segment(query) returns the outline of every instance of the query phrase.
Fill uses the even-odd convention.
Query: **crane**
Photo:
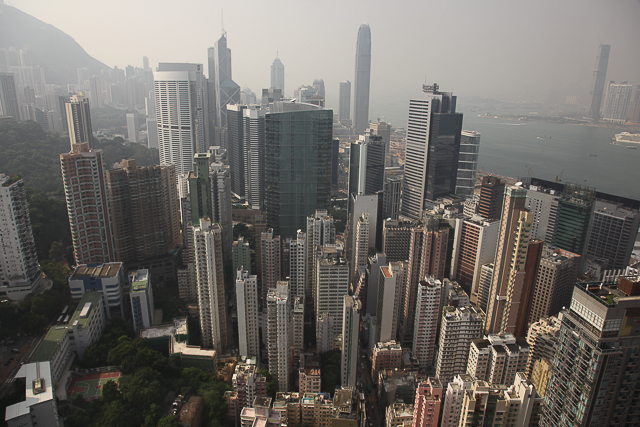
[[[560,174],[561,175],[556,175],[555,182],[557,183],[561,182],[564,171],[564,169],[563,169]]]

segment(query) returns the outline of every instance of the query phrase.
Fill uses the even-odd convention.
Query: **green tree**
[[[102,389],[102,397],[106,402],[110,402],[115,400],[119,398],[118,386],[116,382],[110,379],[107,383],[105,383]]]
[[[273,399],[275,399],[277,391],[277,386],[273,378],[273,376],[269,371],[265,369],[262,369],[257,372],[260,375],[264,376],[266,381],[267,395]]]
[[[158,423],[157,427],[181,427],[181,425],[175,416],[171,415],[170,416],[166,416],[161,418]]]

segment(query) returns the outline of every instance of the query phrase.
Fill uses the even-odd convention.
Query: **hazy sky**
[[[423,82],[438,82],[442,90],[455,92],[463,104],[465,97],[482,96],[513,100],[526,99],[547,99],[550,90],[558,90],[563,94],[588,95],[593,78],[599,43],[612,44],[607,79],[640,84],[640,0],[549,0],[517,1],[487,0],[416,1],[258,0],[229,1],[193,0],[5,0],[11,5],[59,28],[74,38],[92,56],[110,66],[142,65],[142,57],[146,55],[154,69],[158,62],[190,62],[206,64],[207,50],[221,35],[221,10],[232,54],[234,81],[257,92],[270,85],[270,66],[278,51],[285,68],[285,92],[291,96],[295,87],[323,77],[327,93],[327,106],[337,108],[338,82],[347,79],[353,82],[357,31],[360,24],[369,23],[372,35],[371,118],[383,116],[419,94]]]

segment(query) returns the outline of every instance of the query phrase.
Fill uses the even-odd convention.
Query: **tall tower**
[[[314,105],[285,102],[274,102],[270,113],[265,114],[265,207],[268,226],[274,229],[275,233],[285,237],[292,237],[296,235],[297,230],[305,227],[307,215],[313,215],[316,209],[329,209],[331,186],[331,166],[333,115],[331,110],[322,109]]]
[[[640,409],[637,404],[637,397],[640,390],[640,381],[636,373],[640,358],[638,342],[640,335],[636,315],[640,310],[640,302],[637,295],[638,276],[633,281],[622,279],[617,287],[608,287],[601,284],[577,284],[574,290],[570,308],[565,310],[552,364],[552,368],[545,397],[546,407],[540,425],[544,427],[557,426],[561,427],[597,425],[632,425],[640,418]]]
[[[105,174],[106,166],[103,159],[102,150],[90,149],[88,143],[74,144],[72,151],[60,155],[61,168],[73,243],[76,264],[104,263],[114,261],[114,249],[109,208],[109,201]]]
[[[618,84],[611,80],[608,87],[607,96],[603,116],[603,120],[609,122],[621,124],[624,124],[629,116],[629,108],[631,101],[632,90],[633,86],[627,82],[622,82]]]
[[[68,103],[65,104],[68,128],[71,147],[73,149],[73,144],[84,143],[88,143],[90,149],[94,141],[93,140],[90,111],[89,99],[84,96],[84,92],[80,91],[77,95],[73,95]]]
[[[441,311],[441,303],[443,290],[442,283],[433,277],[423,277],[418,286],[415,308],[415,324],[413,328],[413,345],[412,349],[413,353],[418,360],[422,371],[426,371],[434,365],[435,350],[439,319]]]
[[[273,62],[271,66],[271,88],[280,89],[283,95],[285,91],[284,84],[284,66],[279,58],[280,57],[276,57]]]
[[[587,243],[589,227],[595,204],[596,190],[594,188],[571,183],[567,183],[564,187],[564,191],[558,201],[556,217],[552,235],[551,244],[579,255],[583,255]]]
[[[260,360],[259,324],[258,313],[258,289],[257,276],[249,274],[246,270],[239,268],[236,272],[236,293],[238,316],[239,350],[239,356],[256,357]]]
[[[241,200],[245,200],[246,195],[245,192],[245,149],[244,145],[245,141],[244,134],[244,111],[248,106],[241,104],[233,104],[225,106],[227,121],[227,135],[229,151],[229,157],[231,169],[231,182],[232,192]]]
[[[0,173],[0,248],[0,283],[4,284],[8,283],[9,287],[16,285],[23,285],[31,283],[40,272],[36,250],[29,214],[26,195],[23,180],[16,176],[7,176]]]
[[[349,264],[346,260],[342,246],[338,244],[322,246],[315,270],[316,272],[316,278],[315,282],[316,286],[313,299],[314,303],[314,314],[317,318],[316,322],[317,330],[316,329],[317,342],[321,342],[321,326],[320,318],[325,314],[332,318],[333,326],[329,333],[329,342],[332,342],[334,338],[340,334],[343,320],[343,305],[342,297],[349,294],[350,271]]]
[[[355,387],[356,383],[357,364],[358,360],[359,337],[361,310],[362,307],[360,301],[355,297],[344,295],[343,300],[342,337],[341,362],[341,383],[343,387]]]
[[[385,152],[386,146],[381,136],[373,135],[369,129],[365,134],[360,136],[359,141],[351,143],[349,173],[349,186],[348,191],[349,196],[356,194],[372,195],[384,189],[385,161]]]
[[[336,233],[335,229],[334,218],[330,216],[326,210],[317,210],[314,215],[310,215],[307,219],[306,232],[306,257],[307,273],[305,295],[308,298],[313,298],[316,282],[316,270],[318,255],[321,251],[322,246],[336,243]]]
[[[227,41],[226,32],[224,32],[219,40],[215,43],[214,47],[215,53],[214,57],[215,69],[215,91],[217,103],[217,127],[225,127],[227,123],[227,111],[226,106],[229,104],[237,104],[240,100],[240,86],[235,83],[232,78],[231,51],[227,46]]]
[[[378,279],[378,289],[376,315],[376,337],[375,342],[386,342],[396,339],[401,308],[402,292],[405,279],[405,269],[406,265],[402,262],[394,262],[386,266],[379,267],[380,271]]]
[[[526,272],[525,270],[532,216],[525,207],[526,199],[526,189],[519,186],[510,186],[505,189],[504,205],[494,264],[494,270],[487,311],[487,317],[484,332],[485,334],[512,333],[517,322],[518,307]]]
[[[244,161],[244,172],[245,194],[246,200],[253,209],[262,209],[264,202],[265,189],[264,180],[265,174],[264,170],[265,150],[265,117],[267,110],[260,109],[259,107],[249,107],[243,111],[243,133],[244,141],[243,145],[244,153],[243,157]]]
[[[501,218],[503,204],[505,183],[499,178],[492,176],[485,176],[482,180],[478,210],[478,214],[488,220]]]
[[[194,155],[198,152],[203,152],[198,145],[199,136],[197,108],[198,102],[196,93],[197,71],[155,71],[154,76],[154,83],[156,102],[156,119],[158,131],[158,146],[161,165],[176,164],[176,174],[188,174],[192,169]],[[192,65],[201,67],[198,63]]]
[[[456,186],[456,195],[473,196],[475,188],[480,139],[480,133],[473,131],[462,131],[458,164],[458,168]]]
[[[426,95],[424,99],[410,100],[405,153],[405,172],[402,199],[402,215],[417,220],[422,218],[425,200],[432,200],[455,193],[463,117],[461,113],[456,113],[456,98],[451,92],[438,92],[438,84],[430,86],[422,85]]]
[[[589,115],[594,120],[599,120],[600,116],[600,110],[604,93],[604,90],[611,46],[607,44],[600,44],[600,52],[597,59],[598,65],[597,69],[595,72],[595,80],[591,105]]]
[[[114,256],[118,261],[126,263],[146,260],[161,256],[174,249],[180,240],[180,214],[174,165],[160,166],[136,167],[135,159],[122,160],[119,169],[110,169],[106,173],[115,250]]]
[[[355,72],[354,87],[354,112],[353,117],[355,134],[362,134],[368,125],[370,81],[371,61],[371,32],[368,24],[363,24],[359,27],[356,48]]]
[[[227,308],[224,284],[224,264],[222,256],[222,231],[219,225],[204,218],[193,228],[194,242],[194,253],[199,312],[202,342],[202,346],[206,348],[213,348],[220,354],[228,348]]]
[[[0,115],[9,116],[13,117],[13,120],[20,121],[20,112],[15,81],[14,75],[11,73],[0,73]]]
[[[278,385],[278,391],[289,391],[290,367],[290,320],[291,308],[290,310],[288,282],[284,281],[280,281],[275,288],[270,289],[266,298],[267,306],[267,344],[269,372],[273,375]]]
[[[262,270],[262,281],[261,302],[265,299],[269,290],[276,287],[281,278],[281,241],[280,236],[274,234],[273,229],[269,229],[265,232],[261,233],[260,244]]]
[[[339,83],[339,113],[338,115],[340,122],[350,120],[351,114],[350,115],[351,97],[351,82],[347,80]]]
[[[292,238],[289,242],[289,277],[290,291],[293,298],[300,298],[301,302],[306,297],[305,293],[307,277],[307,256],[306,252],[307,248],[306,239],[306,233],[298,229],[296,238]]]
[[[443,383],[447,383],[452,381],[456,375],[466,372],[470,347],[473,340],[481,337],[484,319],[484,313],[481,309],[474,307],[458,307],[446,306],[443,310],[439,340],[438,351],[436,365],[436,374]]]

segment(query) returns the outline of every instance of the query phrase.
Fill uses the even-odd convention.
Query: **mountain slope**
[[[88,67],[92,75],[97,74],[102,69],[108,69],[109,67],[87,54],[81,46],[70,36],[53,26],[43,22],[13,7],[0,4],[0,48],[7,48],[13,46],[17,48],[30,47],[34,65],[44,66],[46,82],[63,85],[77,82],[77,68]]]

